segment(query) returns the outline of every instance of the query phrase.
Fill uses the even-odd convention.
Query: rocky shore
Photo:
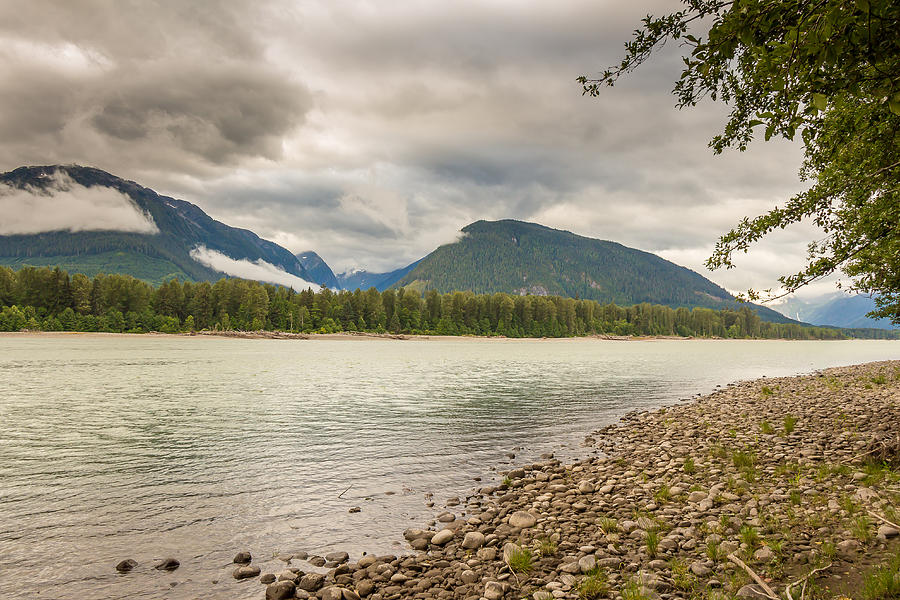
[[[806,376],[759,380],[731,385],[705,397],[652,412],[634,413],[586,438],[587,453],[601,453],[570,465],[546,455],[538,462],[505,472],[502,485],[482,488],[465,500],[448,499],[444,511],[425,527],[403,532],[411,550],[402,556],[361,555],[353,561],[343,552],[313,558],[303,553],[282,556],[284,571],[261,574],[246,555],[235,556],[234,579],[252,578],[267,585],[259,594],[270,600],[291,598],[327,600],[465,599],[613,599],[850,598],[856,600],[900,597],[900,384],[900,360],[831,369]]]

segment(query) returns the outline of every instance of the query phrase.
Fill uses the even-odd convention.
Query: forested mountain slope
[[[421,291],[432,289],[440,291],[471,290],[476,293],[504,292],[514,294],[557,295],[614,303],[621,306],[648,303],[677,307],[740,308],[727,291],[695,272],[650,253],[627,247],[615,242],[593,239],[536,224],[513,220],[489,221],[482,220],[462,228],[463,236],[459,241],[440,247],[420,261],[416,267],[396,283],[394,287],[408,286]],[[786,317],[767,308],[750,305],[763,319],[775,322],[788,322]]]
[[[191,251],[200,246],[234,260],[263,261],[300,278],[309,279],[305,269],[291,252],[276,244],[260,238],[251,231],[231,227],[213,219],[197,206],[188,202],[160,195],[150,189],[95,168],[68,165],[54,166],[22,167],[0,175],[0,183],[5,191],[26,190],[39,197],[67,192],[58,186],[61,178],[68,184],[85,188],[111,188],[127,196],[137,209],[152,220],[159,232],[154,233],[114,230],[80,230],[58,229],[25,234],[0,235],[0,264],[19,268],[26,265],[43,266],[59,266],[69,271],[94,275],[100,272],[128,274],[147,281],[158,283],[173,276],[197,280],[218,280],[223,274],[191,257]]]

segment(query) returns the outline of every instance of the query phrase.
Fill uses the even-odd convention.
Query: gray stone
[[[764,546],[755,551],[753,556],[755,560],[763,563],[767,563],[772,561],[775,557],[775,553],[767,546]]]
[[[578,565],[580,569],[581,573],[587,573],[591,571],[597,567],[597,561],[595,555],[587,555],[578,560]]]
[[[759,599],[768,599],[768,595],[758,584],[747,584],[740,588],[736,594],[738,598]]]
[[[528,528],[536,526],[537,521],[536,517],[530,513],[523,511],[515,511],[509,518],[509,526],[517,528]]]
[[[485,588],[483,595],[486,600],[499,600],[504,596],[504,591],[501,583],[494,581],[490,581],[486,583]]]
[[[341,588],[337,586],[328,586],[322,590],[320,596],[321,600],[343,600],[343,593]]]
[[[551,593],[545,590],[540,590],[533,593],[533,600],[550,600],[554,597]]]
[[[357,564],[359,568],[364,569],[376,563],[376,559],[374,555],[364,555],[358,560]]]
[[[293,598],[295,593],[295,584],[291,581],[278,581],[267,586],[266,591],[266,600],[287,600]]]
[[[314,592],[320,589],[324,583],[325,577],[324,575],[317,573],[310,573],[303,576],[298,583],[298,587],[303,590],[310,592]]]
[[[173,571],[180,567],[180,562],[176,559],[170,557],[163,560],[153,567],[158,570]]]
[[[125,559],[118,563],[115,568],[118,572],[122,573],[126,573],[130,571],[138,565],[137,561],[130,559]]]
[[[356,588],[357,593],[362,597],[366,597],[370,595],[375,590],[375,586],[374,582],[368,579],[365,579],[357,583]]]
[[[325,558],[328,562],[332,562],[341,563],[346,562],[349,558],[349,554],[346,552],[339,551],[337,552],[333,552],[326,555]]]
[[[235,564],[248,564],[252,561],[252,557],[250,552],[243,551],[245,552],[240,552],[234,557],[233,562]]]
[[[696,503],[706,499],[708,495],[707,493],[699,491],[694,491],[689,494],[687,498],[689,502]]]
[[[578,486],[578,492],[582,494],[587,494],[595,492],[595,487],[593,483],[587,480],[582,480]]]
[[[878,528],[877,533],[877,537],[885,539],[892,538],[900,535],[900,530],[888,525],[884,524]]]
[[[472,584],[477,582],[481,578],[473,571],[469,569],[463,571],[460,577],[464,584]]]
[[[260,573],[260,569],[258,566],[248,565],[243,565],[238,567],[234,570],[232,574],[233,578],[237,580],[241,580],[258,576]]]
[[[360,600],[360,595],[356,592],[352,590],[347,588],[343,588],[341,592],[342,594],[342,600]]]
[[[696,561],[690,564],[690,571],[695,575],[699,577],[707,577],[712,574],[712,570],[707,567],[701,562]]]
[[[454,536],[454,532],[449,529],[444,529],[434,534],[430,541],[435,545],[443,545],[447,543],[452,540]]]
[[[462,549],[477,549],[484,545],[485,542],[485,538],[484,534],[478,531],[471,531],[465,534],[462,544]]]

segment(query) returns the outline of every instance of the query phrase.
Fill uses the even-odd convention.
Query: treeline
[[[303,291],[238,279],[196,283],[173,280],[156,287],[126,275],[70,276],[61,269],[27,267],[17,271],[0,266],[0,330],[141,332],[158,331],[172,333],[202,330],[271,330],[326,333],[354,331],[450,335],[502,335],[510,337],[562,337],[594,334],[811,339],[839,339],[845,337],[839,329],[764,322],[747,307],[736,310],[687,309],[645,304],[626,307],[555,296],[514,296],[501,293],[477,295],[470,292],[439,293],[432,290],[422,295],[409,290]]]

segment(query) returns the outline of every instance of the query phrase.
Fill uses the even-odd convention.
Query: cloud
[[[23,164],[86,163],[197,204],[217,219],[279,242],[293,251],[316,250],[336,271],[356,266],[372,270],[391,270],[420,258],[474,220],[512,218],[534,221],[676,257],[704,251],[743,217],[759,215],[799,191],[800,146],[786,143],[754,143],[747,152],[713,156],[706,144],[726,122],[727,110],[710,101],[680,112],[670,92],[680,73],[682,46],[671,44],[598,98],[583,97],[575,77],[598,72],[620,60],[624,43],[645,14],[672,11],[672,0],[637,3],[566,0],[550,3],[512,3],[505,0],[375,4],[346,0],[234,0],[208,11],[195,3],[164,0],[127,7],[111,1],[84,12],[74,3],[30,2],[0,7],[0,111],[0,168],[12,169]],[[774,261],[728,272],[704,273],[729,289],[768,288],[782,271]],[[770,254],[803,260],[805,245],[761,242]]]
[[[128,196],[114,189],[100,186],[86,187],[77,183],[64,173],[56,171],[44,188],[27,187],[22,189],[0,184],[0,235],[34,234],[55,231],[102,231],[107,230],[151,234],[160,232],[151,216],[138,208]]]
[[[318,292],[319,286],[289,273],[263,260],[251,261],[246,259],[236,260],[214,250],[209,249],[203,246],[199,246],[190,251],[190,256],[198,262],[206,266],[234,277],[277,284],[299,291],[310,288]]]

